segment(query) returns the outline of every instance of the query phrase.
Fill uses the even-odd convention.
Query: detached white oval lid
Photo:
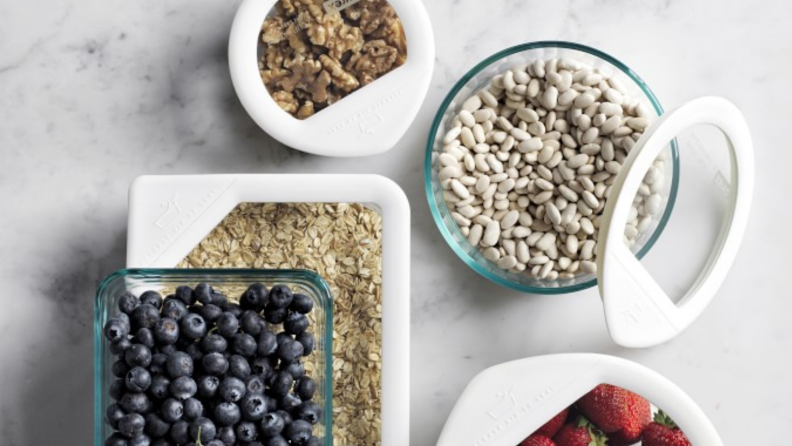
[[[280,108],[265,87],[258,66],[259,37],[263,22],[276,4],[277,0],[245,0],[240,6],[234,20],[229,42],[229,63],[233,84],[244,107],[255,122],[272,137],[293,148],[318,155],[344,157],[373,155],[387,151],[399,141],[414,120],[427,93],[434,67],[435,45],[431,22],[421,0],[388,0],[402,23],[407,43],[407,54],[405,63],[304,120],[299,120]],[[352,6],[361,0],[324,1],[323,7],[341,9]]]
[[[734,261],[746,228],[754,182],[754,158],[751,138],[747,123],[737,107],[723,98],[706,97],[691,101],[663,115],[645,132],[628,155],[614,183],[602,215],[597,250],[598,288],[604,304],[606,320],[611,337],[619,345],[636,348],[649,347],[668,341],[688,327],[706,308],[724,281]],[[717,228],[712,230],[713,246],[691,284],[685,284],[686,292],[675,303],[624,242],[624,231],[629,219],[635,219],[634,201],[647,173],[659,155],[678,134],[695,126],[710,126],[722,132],[729,153],[723,156],[730,174],[721,180],[728,192],[723,199],[723,217]],[[691,155],[692,148],[680,144],[678,156],[682,159]],[[674,246],[681,257],[686,255],[686,246]],[[712,149],[696,143],[695,150]],[[675,212],[691,212],[690,208],[677,208]]]

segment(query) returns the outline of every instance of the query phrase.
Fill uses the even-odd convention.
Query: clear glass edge
[[[101,362],[103,329],[101,321],[104,307],[104,290],[116,280],[135,275],[166,276],[171,275],[204,276],[209,275],[220,276],[249,275],[253,276],[272,275],[301,278],[305,280],[316,288],[320,295],[324,296],[328,304],[325,310],[325,319],[326,329],[330,334],[329,341],[325,340],[325,403],[323,409],[326,415],[324,446],[333,446],[333,419],[332,415],[333,385],[332,377],[333,367],[332,341],[333,321],[333,297],[328,284],[319,274],[311,270],[299,269],[187,269],[165,268],[124,268],[111,273],[102,280],[97,288],[94,307],[94,446],[103,446],[104,442],[101,426],[104,421],[103,406],[103,398],[105,393],[102,388],[102,366]]]
[[[432,124],[427,141],[424,163],[424,171],[425,189],[431,214],[446,242],[461,260],[479,274],[500,286],[531,294],[549,295],[564,294],[591,288],[597,284],[597,278],[578,284],[553,288],[549,287],[535,287],[504,279],[493,274],[484,266],[468,255],[458,244],[443,221],[433,192],[432,177],[432,156],[435,138],[445,112],[461,89],[479,72],[499,60],[522,51],[546,48],[560,48],[584,52],[599,58],[613,65],[633,80],[647,97],[658,115],[662,115],[664,111],[659,101],[652,91],[636,73],[619,60],[597,49],[580,44],[566,41],[538,41],[517,45],[497,52],[476,65],[458,80],[446,96],[438,109]],[[676,139],[670,142],[674,169],[674,173],[665,211],[654,232],[641,250],[635,255],[640,259],[646,255],[664,231],[675,204],[679,183],[679,171],[680,167],[678,145]]]

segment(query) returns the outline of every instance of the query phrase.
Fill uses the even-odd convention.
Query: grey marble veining
[[[787,327],[792,308],[785,279],[788,275],[789,167],[792,161],[786,121],[792,90],[789,80],[792,9],[784,0],[762,2],[660,1],[426,1],[435,30],[438,62],[429,95],[409,134],[393,150],[381,156],[351,160],[319,158],[284,147],[261,132],[240,107],[231,86],[226,63],[227,37],[237,2],[139,0],[131,2],[41,0],[37,2],[0,2],[0,275],[3,308],[0,321],[0,444],[5,446],[84,445],[92,443],[92,300],[96,284],[107,274],[125,265],[126,194],[129,183],[140,174],[307,172],[379,173],[398,181],[411,200],[413,216],[412,347],[412,445],[433,445],[454,402],[468,380],[486,367],[522,357],[569,351],[601,352],[626,357],[656,369],[686,389],[712,419],[727,444],[774,443],[792,421],[792,355],[792,335]],[[728,282],[704,317],[678,339],[651,350],[631,351],[618,348],[608,339],[596,290],[561,296],[524,296],[483,281],[453,255],[432,223],[424,195],[422,163],[425,140],[434,112],[453,83],[478,61],[503,48],[522,42],[553,39],[575,40],[611,53],[639,73],[668,107],[708,93],[727,96],[740,106],[752,126],[757,152],[757,183],[754,209],[743,248]]]

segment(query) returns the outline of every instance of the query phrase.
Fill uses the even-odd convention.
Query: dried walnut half
[[[271,95],[282,108],[299,119],[304,119],[323,109],[403,64],[407,56],[406,40],[401,22],[393,8],[385,0],[364,0],[339,12],[326,12],[320,0],[280,0],[274,10],[274,15],[264,21],[260,35],[261,55],[259,62],[261,77]]]

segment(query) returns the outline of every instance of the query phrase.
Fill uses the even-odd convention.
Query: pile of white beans
[[[443,149],[436,159],[443,196],[452,217],[471,245],[477,247],[486,258],[506,270],[548,280],[575,278],[577,274],[596,274],[595,256],[601,215],[612,185],[628,153],[651,122],[652,115],[646,105],[631,97],[622,82],[602,70],[573,59],[545,59],[515,67],[493,78],[487,87],[465,101],[443,138]],[[647,173],[633,204],[625,234],[625,243],[631,247],[661,211],[665,169],[662,156]]]

